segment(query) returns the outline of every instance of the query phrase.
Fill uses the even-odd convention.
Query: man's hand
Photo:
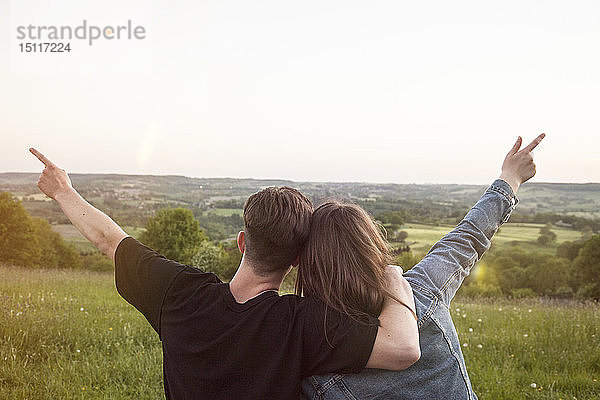
[[[45,167],[40,176],[38,182],[39,189],[49,197],[56,200],[56,196],[72,190],[72,184],[65,170],[61,169],[37,150],[33,147],[28,150],[39,159],[45,166]]]
[[[502,172],[499,178],[506,181],[511,187],[515,194],[522,183],[526,182],[534,176],[536,172],[536,169],[531,152],[542,140],[545,136],[545,133],[542,133],[527,146],[520,150],[522,142],[522,138],[519,136],[515,144],[505,157],[502,167]]]
[[[417,317],[412,288],[403,275],[403,271],[401,267],[392,265],[388,265],[386,273],[388,279],[390,292],[396,297],[396,299],[401,301],[404,306],[406,306],[413,315],[416,321]],[[388,301],[393,301],[393,299],[388,299]]]
[[[82,198],[72,186],[69,178],[65,171],[59,168],[36,149],[30,147],[29,151],[37,157],[45,166],[38,182],[38,188],[48,196],[57,201],[65,214],[76,228],[102,252],[114,260],[116,249],[121,240],[128,235],[109,217],[89,204],[86,200]]]

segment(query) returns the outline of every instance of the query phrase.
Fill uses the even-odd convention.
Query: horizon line
[[[482,186],[489,185],[489,183],[450,183],[428,182],[419,183],[413,182],[404,183],[396,182],[354,181],[338,180],[340,181],[330,180],[297,180],[282,178],[265,178],[243,177],[227,177],[217,176],[209,177],[207,176],[203,177],[191,176],[179,174],[155,174],[125,173],[93,172],[68,172],[69,175],[117,175],[130,176],[179,177],[194,179],[220,179],[243,180],[274,181],[285,181],[297,183],[331,183],[366,184],[399,185],[453,185],[476,186]],[[541,182],[524,182],[532,184],[562,184],[581,185],[600,184],[600,182],[571,182],[559,181],[555,182],[549,181]],[[4,171],[0,174],[38,174],[41,172]],[[499,178],[493,178],[494,180]]]

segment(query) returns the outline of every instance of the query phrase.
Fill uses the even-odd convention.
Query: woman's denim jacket
[[[502,223],[506,222],[518,202],[511,188],[505,181],[498,179],[489,187],[456,228],[446,235],[432,247],[422,261],[404,274],[414,293],[420,338],[421,358],[408,369],[401,371],[391,371],[376,369],[366,369],[358,374],[312,376],[301,382],[304,399],[324,399],[328,400],[347,399],[478,399],[472,389],[465,365],[459,339],[450,314],[450,302],[470,270],[490,246],[492,237]]]

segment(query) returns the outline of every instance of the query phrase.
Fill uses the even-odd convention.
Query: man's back
[[[330,310],[324,320],[325,306],[318,301],[291,295],[280,296],[274,291],[267,291],[243,303],[237,303],[229,289],[229,284],[221,282],[216,275],[170,261],[130,237],[124,239],[116,250],[116,277],[119,293],[142,312],[159,334],[163,344],[163,362],[165,391],[167,398],[188,399],[258,399],[262,398],[297,399],[300,395],[299,384],[302,378],[317,373],[332,371],[357,372],[363,368],[369,358],[377,331],[377,320],[373,318],[371,326],[361,325]],[[326,320],[328,329],[326,338],[323,326]]]

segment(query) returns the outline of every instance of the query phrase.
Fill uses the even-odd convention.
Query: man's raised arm
[[[481,198],[470,210],[457,227],[432,246],[424,259],[404,274],[406,279],[432,292],[445,304],[449,305],[451,300],[470,270],[483,254],[490,247],[491,239],[501,224],[507,221],[511,213],[518,201],[515,195],[520,185],[533,177],[536,171],[531,152],[546,135],[542,133],[527,146],[520,150],[522,140],[520,136],[504,159],[501,176],[486,191]]]
[[[128,236],[111,218],[91,205],[72,187],[71,182],[65,170],[61,169],[34,148],[29,148],[30,152],[36,156],[45,166],[37,185],[44,194],[57,201],[65,214],[76,228],[103,253],[107,255],[114,261],[116,248],[122,239]]]

